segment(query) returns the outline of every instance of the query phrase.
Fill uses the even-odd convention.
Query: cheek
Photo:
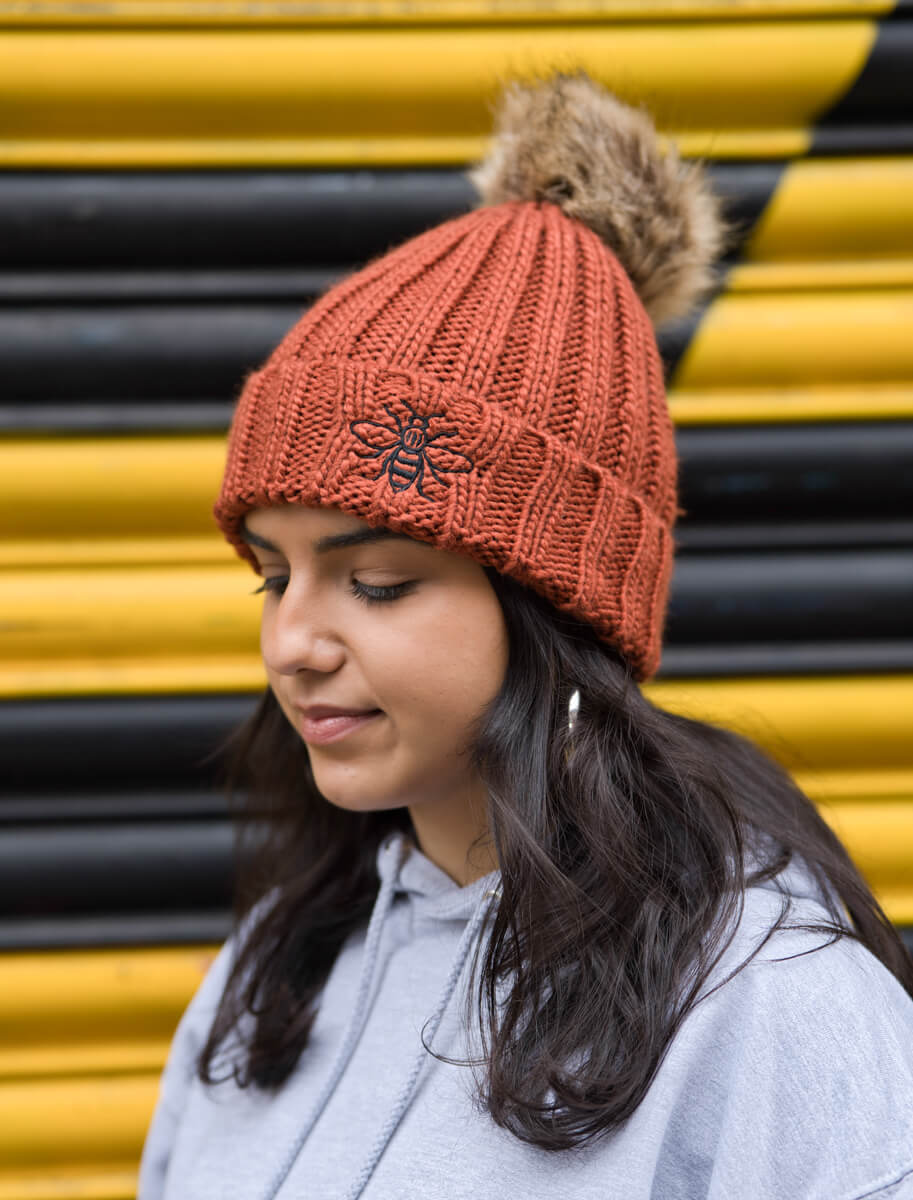
[[[281,676],[267,668],[266,671],[267,681],[279,706],[286,718],[298,733],[297,715],[296,711],[291,708],[283,694],[283,689],[281,685]]]
[[[401,649],[390,663],[391,705],[398,707],[402,721],[424,727],[427,742],[458,738],[500,689],[507,665],[507,639],[500,608],[495,597],[483,594],[466,603],[441,605],[421,615],[414,614],[400,642]]]

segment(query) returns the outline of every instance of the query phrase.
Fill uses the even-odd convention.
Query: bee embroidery
[[[467,473],[476,464],[462,452],[435,444],[457,434],[458,430],[445,430],[429,436],[428,425],[431,420],[446,415],[442,413],[432,413],[422,417],[406,401],[401,401],[411,415],[405,424],[387,404],[383,407],[394,423],[395,427],[371,420],[361,420],[350,423],[350,429],[357,439],[370,449],[370,453],[358,451],[360,458],[375,459],[386,453],[374,480],[386,473],[394,492],[404,492],[414,484],[420,495],[425,496],[422,485],[426,469],[442,485],[449,486],[449,481],[441,475]]]

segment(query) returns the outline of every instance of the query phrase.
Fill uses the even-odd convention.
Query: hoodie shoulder
[[[785,926],[763,941],[784,904],[784,894],[773,887],[748,888],[742,920],[702,999],[689,1014],[673,1042],[660,1073],[676,1096],[658,1169],[659,1193],[670,1200],[697,1194],[715,1200],[743,1193],[745,1178],[756,1180],[752,1194],[760,1200],[801,1197],[805,1200],[850,1200],[913,1195],[913,1000],[880,961],[854,939],[798,928],[828,919],[827,911],[815,896],[790,894]],[[679,1181],[696,1172],[694,1191],[683,1190]]]

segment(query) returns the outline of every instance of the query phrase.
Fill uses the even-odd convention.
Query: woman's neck
[[[487,792],[485,797],[462,798],[458,801],[432,800],[409,808],[418,847],[426,857],[462,887],[467,885],[497,869],[498,863],[487,820]]]

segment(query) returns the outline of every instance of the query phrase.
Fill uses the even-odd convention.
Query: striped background
[[[231,407],[242,380],[324,287],[376,253],[472,204],[461,168],[481,153],[499,80],[508,74],[581,65],[627,99],[646,103],[688,154],[706,158],[740,236],[705,311],[662,338],[682,463],[683,519],[663,672],[648,690],[658,703],[744,729],[788,765],[846,840],[895,922],[913,930],[913,3],[824,0],[261,0],[0,0],[0,850],[0,1200],[132,1197],[136,1163],[170,1033],[228,923],[232,843],[212,752],[263,687],[252,577],[220,540],[210,519]]]

